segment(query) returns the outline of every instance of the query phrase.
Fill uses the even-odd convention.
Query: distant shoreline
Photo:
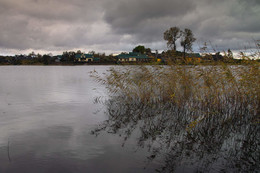
[[[194,66],[198,66],[203,65],[201,66],[214,65],[224,65],[222,64],[229,65],[247,65],[251,60],[249,61],[241,61],[227,62],[215,61],[211,62],[193,63],[188,63],[190,64],[182,63],[158,63],[154,62],[146,63],[81,63],[63,63],[47,64],[0,64],[0,66],[103,66],[112,66],[110,65],[117,66],[136,65],[167,65],[165,66],[172,65],[178,65],[182,66],[183,65]],[[260,63],[260,60],[256,60],[253,62],[257,62]]]

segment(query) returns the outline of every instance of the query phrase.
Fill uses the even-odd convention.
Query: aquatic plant
[[[151,152],[149,159],[152,160],[160,156],[165,156],[165,161],[159,172],[172,172],[178,168],[192,165],[193,169],[200,171],[224,170],[239,171],[254,171],[259,170],[260,156],[260,105],[260,67],[258,62],[247,60],[244,65],[234,66],[227,65],[195,66],[180,66],[176,65],[164,66],[124,66],[111,68],[107,74],[102,77],[98,74],[94,72],[92,74],[97,80],[106,86],[110,94],[110,98],[104,101],[107,109],[108,120],[98,126],[93,132],[96,135],[103,131],[118,134],[123,137],[125,141],[138,129],[138,135],[137,145],[140,147],[148,147]]]

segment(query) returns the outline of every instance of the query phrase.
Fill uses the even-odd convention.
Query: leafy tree
[[[43,63],[46,65],[50,64],[51,60],[51,57],[48,55],[43,55]]]
[[[38,53],[36,56],[36,58],[41,59],[42,57],[42,55]]]
[[[37,56],[33,50],[32,52],[28,54],[28,57],[35,58]]]
[[[95,51],[91,50],[93,51],[89,51],[88,54],[92,54],[92,55],[96,54]]]
[[[182,33],[180,29],[177,27],[171,27],[170,29],[165,31],[164,34],[164,38],[167,42],[167,46],[173,50],[176,51],[176,41],[180,38]]]
[[[182,34],[181,39],[181,45],[183,48],[183,57],[185,60],[186,54],[187,51],[192,51],[192,45],[194,41],[195,43],[196,38],[194,38],[192,31],[189,29],[185,28],[185,30],[180,32],[182,33],[181,36]]]
[[[61,61],[74,62],[75,56],[77,54],[73,51],[68,52],[66,51],[67,52],[63,52],[62,56]]]
[[[68,61],[69,57],[69,53],[66,51],[67,52],[63,52],[62,56],[61,61]]]
[[[76,53],[74,51],[70,51],[69,54],[69,60],[70,62],[74,62]]]
[[[100,62],[109,63],[116,63],[116,61],[117,61],[115,57],[111,54],[107,56],[104,54],[100,54],[100,56],[99,54]]]
[[[146,48],[145,51],[146,55],[151,56],[152,54],[151,49],[150,48]]]
[[[144,54],[146,50],[144,46],[140,45],[139,45],[133,49],[133,52],[135,52],[139,53]]]
[[[228,48],[227,56],[229,59],[233,59],[233,52],[229,49]]]

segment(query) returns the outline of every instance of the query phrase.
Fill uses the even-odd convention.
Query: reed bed
[[[196,165],[196,170],[204,172],[215,170],[220,171],[223,169],[227,171],[255,171],[259,170],[260,157],[260,105],[260,64],[254,61],[250,62],[244,65],[234,66],[222,64],[223,65],[199,66],[180,66],[176,65],[164,66],[127,66],[111,68],[106,75],[102,77],[94,71],[91,75],[107,87],[111,97],[104,102],[107,108],[108,120],[98,126],[93,132],[95,134],[105,131],[118,134],[123,137],[125,141],[138,129],[139,133],[137,142],[137,146],[142,147],[148,147],[151,152],[149,159],[152,160],[163,155],[165,159],[159,172],[174,172],[179,165]]]

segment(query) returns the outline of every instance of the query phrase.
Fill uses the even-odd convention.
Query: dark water
[[[117,135],[106,133],[102,133],[97,137],[89,132],[108,117],[104,113],[104,107],[100,104],[94,104],[95,97],[107,97],[105,87],[99,84],[89,77],[89,72],[94,69],[101,73],[110,67],[106,66],[68,66],[64,67],[54,66],[0,66],[0,172],[24,172],[28,173],[43,172],[63,172],[61,173],[71,172],[154,172],[159,164],[159,160],[151,163],[147,165],[146,155],[148,155],[147,150],[141,148],[137,149],[135,138],[130,138],[122,148],[122,139]]]
[[[243,75],[248,74],[251,76],[246,79],[251,85],[244,85],[237,80],[239,76],[234,77],[232,80],[224,75],[228,70],[221,71],[221,66],[195,67],[189,66],[188,67],[166,66],[171,68],[166,68],[158,66],[132,66],[128,68],[124,66],[124,69],[120,68],[114,68],[110,70],[111,74],[106,79],[105,83],[111,94],[109,98],[103,103],[107,109],[108,120],[95,129],[94,134],[98,134],[104,132],[120,135],[122,139],[129,140],[134,133],[136,136],[136,145],[140,147],[148,147],[150,150],[149,160],[153,161],[159,157],[162,161],[158,170],[160,172],[259,172],[260,154],[259,97],[259,92],[257,82],[260,82],[258,73],[249,73],[259,68],[251,68],[230,67],[232,72],[237,74],[243,70]],[[216,82],[214,86],[208,83],[209,79]],[[235,84],[239,85],[241,90],[235,90]],[[206,70],[200,75],[195,75],[202,70]],[[217,78],[208,77],[213,75]],[[212,89],[208,90],[208,86]]]

